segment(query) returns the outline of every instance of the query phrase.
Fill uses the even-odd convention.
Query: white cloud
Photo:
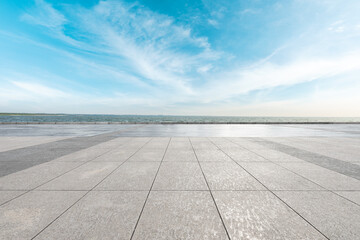
[[[28,82],[12,81],[11,83],[17,87],[25,91],[26,92],[30,93],[34,96],[44,97],[49,98],[64,98],[70,96],[64,92],[60,90],[48,87],[41,84]]]
[[[355,52],[340,57],[338,56],[331,58],[307,58],[300,60],[294,60],[291,62],[283,64],[278,64],[267,62],[255,67],[236,70],[226,74],[218,75],[210,81],[203,92],[203,98],[205,102],[215,102],[221,100],[230,98],[241,94],[245,94],[255,90],[259,90],[281,86],[288,86],[320,79],[326,79],[338,75],[340,76],[349,72],[360,69],[360,53]]]
[[[206,63],[215,60],[219,54],[213,51],[206,37],[194,36],[191,28],[175,23],[173,18],[153,12],[137,4],[128,5],[117,1],[101,1],[92,9],[78,9],[72,12],[72,25],[80,32],[86,32],[87,39],[83,41],[64,34],[62,26],[66,21],[64,16],[48,4],[42,1],[37,1],[37,8],[25,14],[23,18],[33,23],[48,27],[53,31],[54,36],[85,51],[92,50],[99,54],[103,53],[126,59],[118,64],[114,64],[113,68],[125,69],[134,75],[151,81],[155,84],[162,85],[190,94],[192,93],[190,72],[194,71]],[[188,47],[193,49],[189,52],[183,51]],[[46,19],[50,19],[48,24]]]
[[[214,19],[208,19],[208,23],[213,26],[216,27],[220,26],[219,25],[218,21]]]

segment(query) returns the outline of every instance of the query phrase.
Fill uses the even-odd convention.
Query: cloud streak
[[[325,98],[328,86],[350,75],[353,83],[360,77],[360,48],[358,44],[360,37],[360,18],[355,16],[355,10],[336,1],[330,3],[326,1],[281,1],[277,4],[271,4],[240,6],[236,5],[217,8],[206,5],[203,16],[205,25],[200,27],[185,21],[180,21],[181,17],[167,14],[137,3],[128,3],[121,1],[101,1],[90,7],[67,4],[52,5],[43,0],[36,0],[34,6],[28,9],[20,15],[21,22],[50,37],[43,42],[28,36],[28,43],[61,56],[61,68],[73,70],[74,75],[63,77],[60,71],[52,73],[68,81],[90,86],[92,92],[85,92],[79,88],[69,92],[50,87],[53,84],[41,84],[31,78],[6,80],[8,90],[3,87],[2,99],[11,98],[9,92],[16,91],[21,99],[75,99],[83,104],[87,101],[108,107],[109,114],[117,105],[129,109],[143,105],[148,107],[155,114],[166,109],[175,115],[177,107],[179,113],[193,113],[192,108],[201,113],[225,113],[220,109],[234,109],[227,112],[240,115],[244,112],[252,112],[245,109],[257,106],[279,106],[276,96],[272,99],[261,98],[274,90],[281,88],[287,96],[285,108],[300,101],[306,102],[310,95],[304,92],[295,98],[286,92],[288,88],[303,84],[307,84],[315,89],[318,82],[330,83],[321,85],[323,89],[313,92]],[[314,22],[309,21],[305,22],[303,18],[312,16],[321,7],[325,11],[315,16]],[[349,88],[336,97],[349,99]],[[249,98],[246,106],[238,99]],[[66,89],[66,83],[60,81],[58,85]],[[235,31],[227,31],[233,26],[239,26]],[[249,49],[262,54],[248,54]],[[263,46],[267,44],[271,46],[273,42],[279,43],[274,47]],[[358,97],[353,97],[353,101],[360,104]],[[258,29],[252,29],[257,20]],[[273,34],[261,35],[272,30]],[[248,21],[247,25],[237,21]],[[289,29],[283,29],[288,22]],[[291,16],[287,13],[294,11]]]

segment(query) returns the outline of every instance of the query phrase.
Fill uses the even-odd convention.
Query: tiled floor
[[[72,149],[71,153],[57,149],[57,156],[41,157],[42,161],[38,162],[35,157],[42,144],[48,144],[48,139],[41,141],[37,135],[35,144],[24,146],[31,154],[27,160],[19,157],[5,158],[20,153],[22,158],[27,156],[21,148],[22,137],[17,144],[13,136],[8,149],[5,145],[0,160],[5,166],[9,161],[36,162],[28,167],[13,168],[7,173],[5,169],[0,181],[0,239],[355,239],[360,239],[360,135],[315,137],[310,133],[305,137],[292,136],[282,137],[219,137],[155,136],[113,136],[108,133],[107,137],[101,136],[101,140],[68,137],[66,141],[93,141],[88,147],[78,144],[76,149],[71,144],[60,147]],[[51,146],[55,148],[57,140],[63,143],[63,139],[56,139]],[[327,128],[318,131],[331,131]]]

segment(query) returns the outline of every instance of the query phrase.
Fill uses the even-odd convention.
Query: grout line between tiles
[[[138,218],[135,225],[131,235],[130,240],[132,239],[134,235],[139,222],[143,212],[148,199],[151,192],[157,176],[160,169],[162,163],[166,154],[168,147],[171,141],[171,136],[167,144],[167,146],[164,152],[163,156],[156,173],[152,183],[145,200],[141,210]]]
[[[327,239],[330,239],[324,234],[310,222],[294,209],[277,195],[272,191],[264,184],[242,166],[238,163],[225,152],[217,146],[214,142],[209,139],[208,140],[231,159],[239,166],[250,175],[255,179],[269,191],[277,198],[282,202],[288,207],[301,218],[305,221],[317,231],[323,236]]]
[[[246,147],[239,145],[239,144],[228,139],[228,141],[229,141],[248,151],[249,151],[267,160],[272,163],[293,173],[296,175],[301,177],[326,190],[333,193],[334,194],[356,205],[360,206],[360,204],[357,203],[345,197],[340,195],[333,190],[327,188],[306,177],[282,165],[278,164],[278,162],[277,161],[273,161],[267,158],[256,152],[251,150]],[[317,166],[319,165],[313,164]],[[273,190],[276,191],[278,190]],[[307,163],[309,163],[308,161]]]
[[[219,217],[225,230],[227,236],[229,240],[231,240],[231,238],[227,229],[224,221],[221,215],[218,207],[212,192],[210,187],[203,170],[197,155],[192,143],[189,137],[188,139],[192,147],[196,158],[201,171],[208,188],[212,199],[217,211]]]
[[[95,185],[89,190],[81,197],[66,209],[58,216],[53,220],[46,226],[33,237],[30,239],[34,239],[40,234],[47,228],[64,214],[71,208],[75,205],[81,200],[94,189],[100,184],[109,176],[121,166],[127,161],[134,155],[139,151],[148,143],[152,140],[151,139],[144,144],[134,153],[125,161],[123,162],[107,175],[99,182]]]

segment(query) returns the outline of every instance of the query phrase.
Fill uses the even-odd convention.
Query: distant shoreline
[[[47,125],[45,124],[52,125],[112,125],[110,124],[117,125],[171,125],[175,124],[194,125],[203,125],[210,124],[208,125],[220,124],[225,125],[223,124],[234,125],[238,124],[245,125],[254,125],[265,124],[263,125],[272,124],[279,124],[277,125],[284,124],[282,125],[291,124],[297,125],[302,124],[307,124],[311,125],[316,124],[360,124],[360,122],[0,122],[0,125]]]
[[[199,124],[360,124],[360,117],[252,117],[246,116],[242,117],[232,116],[186,116],[164,115],[113,115],[91,114],[72,114],[56,113],[52,114],[42,113],[0,113],[0,124],[64,124],[128,124]]]
[[[0,113],[0,116],[64,116],[67,114],[48,114],[34,113],[36,114],[28,113]]]

